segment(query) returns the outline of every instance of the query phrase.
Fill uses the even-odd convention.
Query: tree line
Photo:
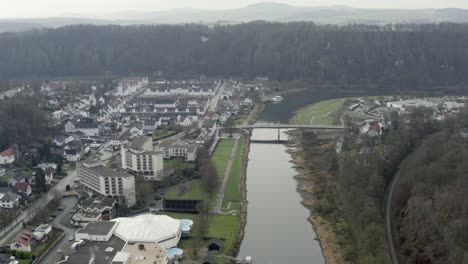
[[[319,25],[307,22],[284,23],[253,22],[239,25],[220,25],[212,27],[192,24],[188,25],[120,26],[101,26],[83,25],[31,31],[23,33],[5,33],[0,35],[0,80],[6,81],[12,79],[30,77],[83,76],[110,73],[120,75],[163,74],[167,76],[197,76],[201,74],[226,77],[235,76],[251,78],[262,74],[280,81],[304,79],[315,85],[334,85],[341,88],[354,85],[364,88],[398,88],[425,89],[434,86],[462,86],[468,83],[466,72],[468,67],[468,25],[462,24],[393,25],[381,26],[357,25],[340,26],[332,25]]]

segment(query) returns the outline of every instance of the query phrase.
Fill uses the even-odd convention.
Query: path
[[[395,244],[392,227],[393,227],[392,222],[392,199],[394,190],[400,174],[399,170],[394,175],[390,182],[386,196],[385,207],[385,229],[387,244],[388,249],[392,264],[398,264],[399,261],[394,245]]]
[[[227,165],[220,191],[216,205],[214,208],[214,212],[219,214],[221,210],[222,205],[224,198],[225,192],[227,185],[231,172],[231,171],[234,161],[240,137],[236,137],[234,145],[231,151],[230,157]]]

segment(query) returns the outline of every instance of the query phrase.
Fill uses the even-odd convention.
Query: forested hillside
[[[371,26],[321,26],[310,23],[278,23],[254,22],[248,24],[208,27],[200,25],[160,26],[72,26],[56,29],[40,30],[23,33],[5,33],[0,35],[0,79],[32,77],[74,76],[102,74],[106,71],[121,75],[161,73],[168,75],[196,76],[203,74],[210,76],[227,76],[254,77],[258,75],[266,75],[277,80],[308,79],[312,84],[331,85],[341,88],[354,85],[364,88],[388,88],[427,89],[434,86],[458,86],[468,84],[468,25],[458,24]]]
[[[401,166],[401,178],[396,190],[397,206],[397,232],[399,239],[400,251],[405,259],[405,263],[468,263],[468,166],[467,162],[468,156],[468,140],[465,133],[456,128],[449,127],[429,137]],[[465,114],[463,118],[459,118],[456,123],[459,126],[467,123]]]

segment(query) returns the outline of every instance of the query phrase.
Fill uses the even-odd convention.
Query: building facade
[[[116,196],[123,197],[127,206],[131,206],[136,203],[135,192],[135,180],[133,175],[120,171],[116,171],[104,166],[100,162],[88,161],[78,163],[77,172],[80,183],[88,189],[105,196]]]
[[[163,154],[160,150],[153,150],[153,142],[151,137],[142,136],[134,139],[129,145],[121,147],[121,158],[122,168],[126,170],[135,175],[143,177],[143,179],[148,180],[162,180],[164,175]]]

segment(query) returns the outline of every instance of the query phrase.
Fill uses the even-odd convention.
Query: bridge
[[[262,124],[246,125],[242,125],[233,127],[233,128],[242,129],[306,129],[325,130],[346,130],[347,128],[343,126],[329,125],[308,125],[290,124],[268,123],[264,123]]]

